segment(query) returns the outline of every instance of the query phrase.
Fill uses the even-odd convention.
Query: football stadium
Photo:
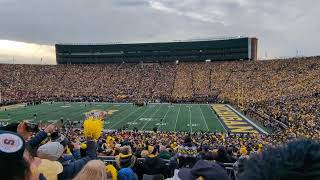
[[[0,63],[0,180],[205,180],[320,180],[320,58],[315,43],[318,37],[306,38],[310,29],[319,29],[313,19],[312,27],[307,25],[309,14],[319,17],[311,7],[306,12],[298,2],[264,2],[261,10],[260,3],[247,1],[183,1],[134,0],[98,1],[94,8],[91,3],[64,1],[62,4],[58,1],[29,2],[22,2],[23,14],[16,10],[13,17],[9,8],[17,2],[0,2],[0,14],[7,19],[4,23],[0,20]],[[193,38],[199,36],[205,37],[209,34],[236,35],[216,38]],[[7,39],[31,41],[18,43]],[[45,63],[48,56],[52,60],[51,64]],[[304,22],[301,27],[291,23]],[[300,9],[304,12],[289,13]],[[249,36],[237,36],[242,32]],[[185,40],[173,40],[182,36]],[[318,7],[315,1],[312,7]],[[36,60],[39,54],[40,64]],[[237,14],[236,18],[228,15]],[[271,54],[269,59],[267,51]]]

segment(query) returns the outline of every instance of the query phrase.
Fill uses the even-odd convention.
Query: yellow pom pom
[[[100,119],[95,118],[91,117],[87,117],[89,118],[84,121],[84,133],[85,137],[90,138],[97,140],[101,135],[103,127],[103,121]]]
[[[71,154],[72,154],[68,146],[67,145],[66,154],[70,155]]]
[[[81,145],[81,149],[86,149],[87,148],[87,144],[82,143]]]

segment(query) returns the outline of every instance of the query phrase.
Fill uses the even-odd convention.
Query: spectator
[[[86,157],[84,157],[80,159],[72,161],[73,160],[65,161],[64,161],[62,156],[64,151],[63,147],[60,143],[56,142],[50,142],[43,145],[39,147],[38,152],[37,150],[38,157],[45,159],[47,159],[53,161],[57,161],[57,160],[61,162],[63,166],[63,172],[59,175],[59,179],[63,179],[72,178],[78,173],[87,162],[96,158],[96,144],[94,141],[88,140],[87,143],[87,148]]]
[[[74,180],[107,180],[107,177],[106,168],[103,162],[99,160],[90,160],[73,179]]]
[[[138,179],[135,174],[131,168],[122,168],[118,173],[118,180],[136,180]]]
[[[227,172],[220,166],[216,163],[211,163],[207,161],[201,160],[200,160],[192,167],[194,168],[183,168],[177,171],[175,171],[173,178],[169,178],[166,180],[192,180],[197,179],[201,177],[201,179],[220,180],[229,180],[229,178]]]
[[[159,152],[160,150],[159,157],[160,158],[168,160],[172,157],[171,156],[169,152],[168,152],[165,146],[161,145],[160,144],[160,148]]]
[[[143,165],[143,174],[150,175],[154,175],[161,174],[165,177],[167,177],[168,170],[168,166],[166,166],[165,161],[158,157],[158,153],[156,148],[152,146],[149,146],[149,153],[148,157],[144,160]]]
[[[260,155],[251,156],[245,165],[243,173],[241,173],[239,179],[243,180],[260,179],[271,179],[269,180],[278,179],[286,180],[293,179],[307,179],[305,180],[319,179],[320,175],[319,167],[320,163],[320,146],[319,142],[312,141],[308,140],[299,140],[297,141],[293,141],[281,146],[274,148],[270,148],[265,151]]]
[[[226,150],[223,146],[220,146],[218,149],[217,153],[217,157],[214,159],[218,162],[223,163],[233,163],[232,160],[232,159],[229,155]]]
[[[34,177],[39,177],[39,174],[32,174],[32,169],[30,168],[35,168],[30,162],[23,157],[24,152],[25,148],[25,143],[23,138],[17,134],[12,132],[6,131],[0,131],[0,167],[1,179],[9,180],[24,179],[30,179]]]
[[[190,136],[186,136],[182,145],[178,147],[177,153],[178,163],[179,168],[184,167],[188,168],[192,168],[195,163],[197,160],[197,147],[194,145]]]
[[[141,171],[142,165],[132,153],[131,147],[129,146],[125,146],[120,148],[120,153],[117,157],[116,155],[116,166],[118,170],[121,170],[123,168],[130,168],[139,176],[143,175],[142,174]]]

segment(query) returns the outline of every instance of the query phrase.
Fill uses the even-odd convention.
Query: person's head
[[[131,156],[132,155],[132,151],[130,146],[123,146],[122,148],[121,146],[119,153],[121,159],[122,155],[123,157],[126,156]]]
[[[184,143],[187,144],[191,144],[192,142],[192,140],[190,136],[186,136],[184,140]]]
[[[95,180],[97,179],[102,180],[106,180],[107,178],[106,168],[103,162],[99,160],[91,160],[86,164],[76,176],[73,180]]]
[[[118,180],[132,180],[136,179],[135,174],[131,168],[121,168],[123,169],[119,170],[118,175]]]
[[[159,150],[159,152],[165,152],[166,151],[166,147],[162,145],[160,145]]]
[[[146,158],[149,154],[148,150],[142,150],[141,152],[141,156],[142,158]]]
[[[195,163],[195,165],[191,168],[180,168],[178,175],[179,178],[185,180],[205,179],[216,180],[228,180],[230,179],[225,169],[222,168],[219,164],[210,162],[208,161],[200,160]]]
[[[248,153],[247,148],[246,150],[246,146],[245,148],[244,146],[240,148],[239,152],[241,156],[246,156]]]
[[[7,131],[0,131],[0,172],[4,172],[6,173],[1,173],[1,179],[11,180],[22,179],[31,179],[32,175],[30,167],[30,163],[24,158],[25,143],[22,137],[19,135],[15,133]]]
[[[49,142],[39,147],[37,151],[37,156],[42,159],[47,159],[53,161],[57,161],[62,155],[64,151],[64,147],[58,142]]]
[[[281,146],[274,148],[268,148],[260,154],[251,155],[244,167],[244,172],[239,175],[241,180],[254,179],[275,179],[288,180],[293,178],[296,179],[305,179],[312,180],[319,179],[320,175],[319,166],[320,168],[320,145],[318,142],[307,140],[297,140]]]
[[[148,157],[152,158],[157,156],[158,152],[156,147],[154,146],[149,146],[148,149],[148,154],[149,152]]]

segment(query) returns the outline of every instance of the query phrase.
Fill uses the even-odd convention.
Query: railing
[[[228,176],[232,179],[234,179],[234,172],[233,165],[235,164],[231,163],[223,163],[220,165],[224,165],[223,166],[227,172]],[[115,165],[116,162],[115,157],[116,156],[98,156],[98,159],[102,160],[105,164],[110,164]],[[166,163],[167,166],[169,166],[171,161],[169,160],[163,159]],[[138,161],[144,161],[145,158],[137,158]],[[173,176],[174,170],[175,169],[171,169],[171,174],[169,175]],[[211,162],[213,162],[212,160]]]

